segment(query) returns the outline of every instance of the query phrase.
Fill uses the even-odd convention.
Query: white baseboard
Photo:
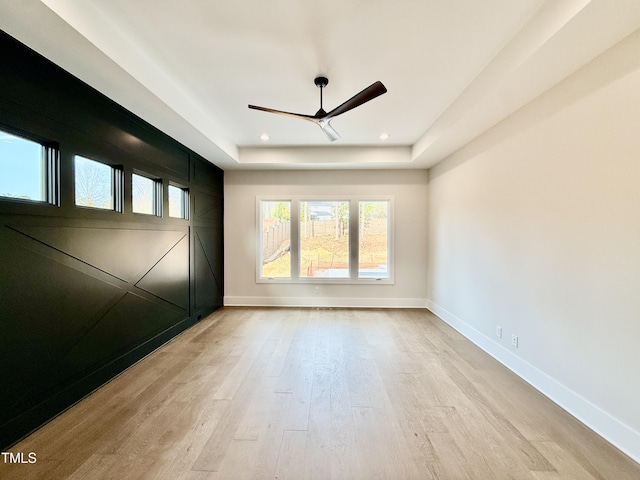
[[[344,297],[326,297],[322,296],[312,297],[274,297],[270,296],[264,297],[242,296],[225,296],[223,300],[224,306],[266,306],[289,307],[341,307],[364,308],[426,308],[426,298],[366,298]]]
[[[441,319],[542,393],[635,461],[640,463],[640,433],[632,429],[589,401],[560,383],[556,380],[475,329],[464,321],[445,309],[428,299],[427,308]]]

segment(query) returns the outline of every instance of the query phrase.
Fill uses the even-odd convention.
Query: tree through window
[[[115,189],[113,167],[96,161],[79,156],[75,156],[75,205],[87,207],[113,210],[115,207]]]

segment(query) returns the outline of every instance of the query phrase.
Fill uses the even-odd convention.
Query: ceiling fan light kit
[[[323,108],[323,89],[328,85],[329,81],[327,77],[319,76],[314,79],[314,83],[320,90],[320,107],[314,116],[283,111],[252,105],[247,106],[252,109],[298,118],[312,122],[318,125],[325,133],[331,141],[341,139],[340,135],[336,132],[330,124],[330,120],[375,98],[387,92],[386,88],[379,80],[357,94],[334,109],[327,113]]]

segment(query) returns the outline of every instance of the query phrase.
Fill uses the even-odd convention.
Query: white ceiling
[[[426,168],[440,161],[640,27],[640,3],[636,0],[275,0],[245,0],[237,3],[224,0],[0,0],[1,28],[222,168]],[[319,106],[319,93],[312,80],[320,74],[330,78],[324,93],[324,110],[330,110],[375,81],[382,80],[389,92],[331,121],[343,139],[330,143],[322,131],[312,123],[247,109],[250,104],[313,115]],[[267,143],[258,138],[263,132],[271,137]],[[391,136],[384,142],[378,138],[383,131]]]

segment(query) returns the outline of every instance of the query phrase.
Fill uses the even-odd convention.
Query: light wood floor
[[[425,310],[298,309],[223,308],[100,389],[10,450],[14,452],[36,452],[36,464],[10,465],[0,463],[0,479],[18,479],[199,479],[420,479],[639,480],[640,467]]]

